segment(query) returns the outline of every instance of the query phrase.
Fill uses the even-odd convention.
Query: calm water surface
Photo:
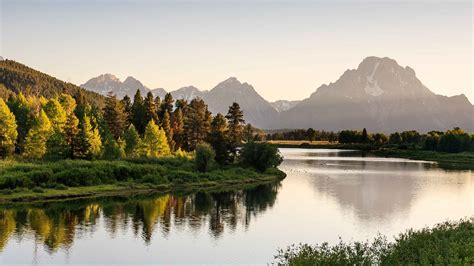
[[[295,243],[337,242],[340,237],[345,240],[363,240],[374,237],[378,232],[392,236],[410,227],[419,228],[440,222],[474,215],[474,176],[471,171],[445,171],[428,162],[411,161],[402,159],[366,157],[357,152],[340,150],[280,149],[285,158],[280,168],[288,174],[287,178],[281,182],[240,191],[186,195],[155,195],[84,200],[65,203],[53,203],[30,206],[0,207],[0,264],[95,263],[216,263],[263,264],[272,261],[277,249]]]

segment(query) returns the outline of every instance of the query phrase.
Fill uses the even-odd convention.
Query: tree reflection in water
[[[48,252],[53,253],[60,249],[68,250],[73,244],[74,239],[85,235],[92,236],[99,226],[104,226],[111,237],[115,237],[119,231],[126,231],[131,229],[136,237],[141,237],[147,244],[159,233],[166,238],[171,230],[181,230],[185,229],[195,231],[207,226],[211,235],[215,238],[219,238],[225,230],[235,231],[238,225],[247,229],[252,218],[257,216],[273,206],[280,186],[280,182],[272,184],[261,185],[250,189],[224,192],[201,192],[191,195],[180,196],[171,194],[150,196],[137,196],[130,198],[118,197],[65,202],[49,203],[0,208],[0,253],[4,248],[8,241],[13,238],[33,237],[36,243],[42,243]]]

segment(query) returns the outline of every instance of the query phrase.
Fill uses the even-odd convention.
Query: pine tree
[[[154,100],[155,108],[155,112],[159,120],[161,117],[160,118],[161,112],[161,98],[158,96],[156,96]]]
[[[127,157],[136,157],[138,154],[138,150],[141,141],[138,133],[132,123],[129,127],[124,133],[124,137],[125,147],[124,146],[125,153]]]
[[[49,137],[46,143],[46,151],[45,158],[51,160],[66,159],[71,157],[71,146],[67,143],[65,138],[65,134],[56,130],[55,130],[53,134]]]
[[[137,90],[136,95],[135,93],[134,99],[131,110],[132,112],[132,117],[131,119],[132,123],[135,127],[141,136],[143,134],[146,126],[145,117],[145,110],[142,96],[140,90]]]
[[[57,100],[53,98],[48,101],[44,106],[44,110],[52,124],[54,130],[59,132],[63,132],[64,128],[67,118],[67,114],[63,107],[58,100]]]
[[[66,122],[64,130],[64,137],[65,141],[69,147],[69,153],[67,157],[72,159],[74,156],[73,157],[73,152],[75,149],[75,144],[76,138],[79,132],[79,127],[78,129],[79,121],[73,112],[71,112],[68,116]]]
[[[118,101],[115,95],[109,92],[106,99],[106,104],[103,111],[103,117],[108,127],[108,129],[115,139],[118,139],[122,134],[126,127],[127,119],[125,111],[122,103]]]
[[[174,100],[171,93],[167,93],[165,96],[161,105],[160,112],[161,112],[160,117],[161,118],[163,118],[165,113],[167,112],[170,113],[173,111],[173,106]]]
[[[229,162],[229,155],[227,141],[226,137],[227,131],[227,122],[224,116],[219,112],[214,118],[211,124],[211,130],[208,141],[213,148],[216,153],[215,160],[220,164],[225,164]]]
[[[90,119],[86,114],[80,121],[79,126],[79,132],[76,136],[74,143],[74,149],[73,153],[75,158],[86,159],[91,159],[96,157],[100,155],[101,147],[102,145],[99,132],[97,128],[93,128],[91,124]]]
[[[174,146],[173,134],[173,130],[171,126],[170,116],[168,111],[166,111],[163,116],[161,123],[161,126],[162,128],[165,132],[168,142],[170,146],[171,150],[174,150]]]
[[[152,120],[156,123],[154,124],[158,123],[158,117],[156,113],[156,110],[155,101],[151,92],[148,92],[146,97],[144,101],[145,117],[144,116],[145,122],[146,123],[147,123]]]
[[[183,147],[184,137],[184,122],[183,113],[181,107],[177,107],[173,113],[171,121],[173,134],[173,139],[175,146],[175,150],[177,150]]]
[[[229,108],[228,113],[225,117],[228,119],[229,131],[228,136],[229,134],[229,148],[232,155],[235,159],[237,151],[237,147],[242,143],[243,133],[243,124],[246,122],[243,118],[243,113],[240,109],[239,103],[234,102]]]
[[[16,120],[14,114],[10,110],[7,105],[1,97],[0,100],[0,158],[5,158],[6,156],[11,155],[14,151],[15,144],[18,136]]]
[[[192,100],[190,104],[186,108],[186,116],[184,122],[184,129],[186,140],[184,147],[187,151],[195,150],[198,144],[203,142],[207,137],[210,127],[210,113],[207,108],[207,106],[202,99],[197,98]]]
[[[170,150],[164,130],[158,127],[152,119],[148,124],[145,130],[144,137],[142,143],[141,152],[144,156],[148,157],[155,158],[171,154],[170,153]]]
[[[124,111],[126,115],[127,122],[126,124],[126,128],[128,128],[132,122],[131,120],[132,116],[132,105],[130,97],[127,95],[125,95],[121,101],[122,104],[124,108]]]
[[[368,141],[368,134],[366,128],[364,128],[362,132],[361,141],[363,143],[367,143]]]
[[[42,158],[45,154],[47,150],[46,144],[53,131],[52,125],[45,112],[42,109],[35,120],[35,123],[28,133],[25,140],[25,144],[24,151],[23,155],[28,158],[32,158],[37,159]]]

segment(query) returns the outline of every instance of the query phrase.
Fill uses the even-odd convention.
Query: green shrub
[[[376,237],[372,243],[366,242],[361,242],[345,243],[341,241],[336,245],[331,246],[326,243],[319,245],[315,245],[301,244],[297,246],[291,246],[283,250],[280,249],[275,257],[277,264],[282,265],[473,265],[474,261],[474,217],[469,220],[461,220],[458,222],[447,222],[436,225],[433,229],[426,228],[419,230],[409,230],[405,233],[400,234],[396,239],[394,243],[388,243],[386,238],[381,236]]]
[[[268,143],[257,143],[252,141],[245,144],[242,148],[240,155],[241,160],[244,165],[251,166],[258,170],[262,172],[269,168],[276,167],[282,163],[283,159],[276,146]]]
[[[62,184],[59,184],[55,185],[54,189],[59,190],[67,190],[68,188],[68,187]]]
[[[177,183],[191,182],[195,182],[199,181],[199,177],[198,174],[191,172],[179,170],[175,171],[172,171],[167,174],[167,179],[172,182]]]
[[[215,155],[214,148],[213,150],[212,146],[206,143],[201,143],[203,144],[200,144],[196,147],[195,164],[197,170],[201,172],[205,172],[209,171],[213,164],[214,163]]]
[[[10,174],[3,178],[3,182],[0,184],[0,188],[5,188],[14,189],[18,187],[27,188],[33,187],[33,183],[25,174],[20,172],[21,173],[18,173]]]
[[[144,176],[140,179],[141,184],[142,183],[147,183],[159,185],[160,184],[164,184],[169,182],[167,178],[158,174],[148,174]]]
[[[36,187],[32,189],[33,192],[38,193],[44,193],[44,190],[43,189],[39,187]]]
[[[26,176],[37,186],[42,186],[44,187],[54,183],[55,181],[52,170],[47,168],[48,169],[35,170],[28,172]]]

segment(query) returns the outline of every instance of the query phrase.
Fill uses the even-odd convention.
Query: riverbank
[[[472,265],[474,262],[474,218],[470,218],[454,222],[447,222],[438,224],[432,228],[426,228],[419,230],[410,229],[396,237],[394,243],[388,243],[387,237],[379,236],[372,241],[348,243],[341,242],[334,246],[330,246],[326,243],[315,245],[301,244],[297,246],[291,246],[284,250],[279,250],[275,257],[277,265],[396,265]]]
[[[246,168],[236,165],[222,167],[216,166],[210,171],[203,173],[195,171],[193,162],[187,159],[169,158],[169,159],[134,161],[90,161],[70,160],[54,162],[22,162],[6,161],[0,162],[0,203],[49,201],[58,200],[135,194],[157,192],[188,192],[229,188],[238,188],[243,186],[265,184],[283,179],[286,175],[281,171],[275,168],[268,169],[264,172],[259,172],[251,168]]]
[[[402,158],[416,160],[432,161],[437,163],[442,169],[461,170],[474,170],[474,152],[451,153],[413,149],[398,149],[394,147],[390,148],[380,148],[382,147],[368,144],[346,144],[325,142],[293,141],[271,141],[270,143],[277,145],[280,148],[297,148],[320,149],[343,149],[364,151],[377,156],[384,157],[389,157]]]
[[[450,153],[439,152],[422,150],[411,150],[389,149],[381,149],[370,152],[378,156],[404,158],[408,159],[417,160],[433,161],[438,163],[439,167],[444,169],[459,170],[474,170],[474,152]]]

